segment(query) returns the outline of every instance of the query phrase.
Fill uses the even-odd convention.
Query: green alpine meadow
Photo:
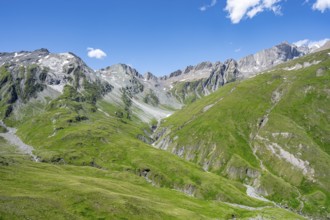
[[[190,69],[191,73],[176,73],[160,78],[149,74],[142,76],[135,69],[122,64],[109,67],[96,72],[88,67],[81,59],[72,53],[54,54],[45,49],[28,52],[23,52],[20,59],[13,59],[18,53],[1,53],[0,86],[0,219],[209,219],[329,219],[330,213],[330,49],[299,55],[293,58],[246,76],[238,67],[244,65],[232,60],[224,64],[213,64],[203,63]],[[298,49],[285,43],[274,48],[288,47]],[[218,70],[222,80],[213,80]],[[204,76],[194,77],[202,68]]]
[[[0,0],[0,220],[330,220],[330,0],[95,0]]]

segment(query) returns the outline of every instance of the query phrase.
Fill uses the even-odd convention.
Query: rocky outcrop
[[[238,61],[238,69],[241,74],[240,77],[245,78],[246,76],[250,76],[254,74],[268,69],[274,66],[295,58],[305,55],[305,52],[299,51],[297,47],[288,43],[284,42],[271,48],[263,50],[253,55],[247,56]]]
[[[172,72],[169,76],[169,78],[180,76],[182,73],[182,71],[180,70],[176,70],[178,71]]]
[[[16,65],[14,64],[21,65],[27,65],[36,64],[40,58],[44,57],[50,54],[50,53],[47,49],[41,48],[43,49],[36,50],[32,52],[24,51],[8,53],[0,53],[0,66],[7,64]]]
[[[143,77],[144,79],[149,80],[158,81],[158,78],[156,76],[149,72],[148,72],[144,74]]]
[[[229,59],[223,63],[219,62],[212,63],[210,62],[203,62],[194,66],[189,66],[182,70],[178,70],[166,76],[159,78],[162,83],[171,93],[174,96],[182,103],[187,103],[192,102],[201,97],[209,94],[215,91],[220,87],[227,83],[240,79],[248,78],[254,76],[260,72],[264,71],[284,62],[307,54],[309,51],[304,51],[303,49],[291,44],[285,42],[271,48],[263,50],[253,55],[246,56],[238,61],[233,59]]]
[[[145,121],[149,121],[153,118],[159,119],[171,114],[172,110],[165,109],[179,109],[185,104],[193,102],[201,97],[212,93],[225,84],[236,80],[253,76],[259,72],[270,68],[285,61],[304,55],[306,52],[300,50],[295,46],[287,43],[283,43],[276,46],[245,57],[238,61],[230,59],[223,63],[219,62],[202,62],[194,66],[189,66],[181,70],[178,70],[166,76],[158,77],[149,72],[142,76],[136,69],[124,64],[118,64],[96,71],[91,69],[78,57],[71,53],[52,54],[47,49],[42,49],[30,52],[23,51],[14,53],[0,53],[0,66],[11,74],[0,79],[1,91],[1,100],[5,98],[9,106],[6,107],[6,115],[10,115],[13,109],[12,104],[19,100],[28,100],[32,97],[38,97],[41,92],[45,93],[50,97],[54,98],[60,95],[63,91],[65,85],[69,85],[81,92],[83,92],[87,83],[97,84],[97,87],[101,88],[100,92],[101,96],[106,95],[106,100],[118,105],[124,105],[123,100],[123,92],[132,100],[133,106],[132,105],[133,113],[142,111],[144,116],[140,118]]]
[[[94,101],[98,98],[106,94],[112,90],[112,85],[96,76],[95,72],[88,67],[79,57],[71,53],[51,54],[47,49],[41,49],[31,52],[5,53],[1,53],[0,60],[1,67],[0,74],[0,102],[0,108],[5,108],[5,114],[1,117],[9,117],[12,112],[19,106],[25,105],[32,99],[37,99],[46,102],[46,97],[54,99],[61,95],[64,91],[65,86],[70,86],[79,93],[89,93],[91,101]]]

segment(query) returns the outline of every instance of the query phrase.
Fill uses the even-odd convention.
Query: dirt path
[[[0,119],[0,124],[1,126],[6,128],[8,132],[4,133],[0,133],[0,136],[4,138],[6,140],[11,144],[15,146],[22,152],[25,154],[30,155],[34,161],[38,162],[39,160],[39,158],[32,153],[34,149],[33,147],[24,143],[16,134],[17,129],[9,127],[7,127]]]

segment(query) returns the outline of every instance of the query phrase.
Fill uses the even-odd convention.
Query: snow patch
[[[16,52],[14,55],[14,58],[17,57],[24,55],[25,54],[19,53]]]
[[[71,54],[69,53],[61,53],[58,55],[68,58],[66,59],[71,59],[75,57]]]
[[[65,65],[69,63],[71,61],[66,60],[64,62],[63,60],[63,65]]]

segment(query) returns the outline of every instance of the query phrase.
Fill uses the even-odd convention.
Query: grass
[[[260,206],[264,203],[251,199],[245,195],[245,188],[239,184],[213,174],[208,174],[203,171],[197,166],[181,159],[169,153],[155,149],[136,139],[137,135],[142,132],[142,128],[146,128],[144,124],[129,120],[123,121],[113,116],[110,111],[110,118],[98,111],[92,113],[80,112],[81,115],[88,114],[88,120],[77,121],[78,113],[65,109],[57,109],[52,111],[48,111],[36,117],[27,120],[19,126],[18,134],[29,144],[35,147],[37,155],[41,157],[44,162],[57,163],[58,162],[80,166],[93,166],[109,170],[126,171],[139,175],[142,170],[146,169],[150,169],[149,178],[158,186],[170,188],[182,189],[190,185],[195,187],[195,195],[200,198],[210,199],[214,200],[221,197],[223,201],[233,202],[248,205]],[[107,105],[103,102],[102,106]],[[112,106],[108,109],[114,109]]]
[[[6,133],[7,131],[8,130],[4,127],[0,125],[0,133]]]
[[[286,65],[290,66],[298,62],[318,60],[323,61],[311,67],[295,71],[283,71],[281,66],[269,73],[260,75],[252,79],[228,84],[212,94],[190,104],[170,117],[163,120],[161,129],[165,128],[169,137],[172,141],[167,151],[156,149],[137,139],[138,135],[144,135],[148,125],[139,121],[133,114],[131,118],[116,116],[117,111],[124,112],[124,108],[110,104],[90,94],[103,93],[111,89],[108,84],[100,89],[93,84],[85,84],[86,89],[83,93],[77,92],[78,85],[65,88],[63,95],[46,103],[36,105],[37,111],[31,103],[20,109],[20,118],[12,114],[4,120],[7,124],[18,128],[18,134],[24,142],[35,147],[35,154],[41,158],[42,163],[33,163],[0,138],[0,219],[43,218],[72,219],[227,219],[235,218],[246,219],[259,216],[278,219],[301,219],[297,215],[279,208],[266,208],[251,211],[230,206],[226,202],[255,207],[273,206],[272,204],[248,197],[243,183],[251,184],[256,183],[268,198],[298,212],[302,207],[304,213],[317,218],[326,216],[330,211],[329,178],[329,114],[329,57],[327,51],[298,59]],[[310,166],[314,171],[312,178],[286,160],[277,156],[269,150],[268,143],[276,143],[286,152],[297,157],[302,161],[308,161]],[[278,103],[273,103],[274,91],[280,91],[284,94]],[[321,68],[325,68],[325,73],[321,76],[316,77],[315,73]],[[269,121],[263,127],[259,126],[267,114]],[[273,135],[280,132],[290,133],[289,137]],[[2,101],[0,106],[1,115],[7,104]],[[177,95],[183,94],[184,89],[178,85]],[[193,97],[183,97],[187,102],[194,101]],[[6,83],[1,92],[8,88]],[[171,153],[177,152],[182,158]],[[184,195],[184,191],[194,196]],[[248,175],[249,171],[256,175]]]
[[[20,219],[24,218],[37,219],[149,219],[213,219],[217,218],[224,219],[229,219],[235,216],[242,219],[258,216],[295,219],[300,219],[300,217],[287,211],[276,208],[266,208],[260,211],[249,211],[239,208],[235,208],[220,202],[202,200],[187,196],[175,190],[154,187],[142,178],[129,172],[122,171],[104,170],[86,166],[58,165],[46,163],[36,163],[28,160],[26,156],[18,154],[14,149],[0,138],[1,163],[0,176],[1,187],[0,192],[0,213],[1,219]]]
[[[226,85],[214,93],[199,100],[187,106],[164,120],[159,131],[167,128],[167,136],[171,140],[167,150],[171,152],[180,152],[180,156],[203,167],[207,166],[209,171],[235,180],[239,182],[253,182],[253,178],[248,181],[243,171],[248,169],[260,172],[261,176],[256,178],[261,180],[259,188],[272,200],[298,210],[301,202],[305,202],[304,213],[317,216],[326,216],[330,211],[330,174],[328,168],[330,164],[329,150],[330,142],[330,118],[329,86],[330,78],[330,58],[327,51],[309,55],[281,65],[268,72],[240,82],[234,82]],[[276,142],[287,154],[294,155],[299,162],[309,167],[308,175],[300,168],[295,166],[286,159],[277,156],[269,150],[268,145]],[[321,61],[320,63],[304,68],[292,71],[285,71],[283,68],[315,61]],[[323,206],[317,204],[316,197],[308,196],[316,192],[322,196]],[[278,102],[274,101],[275,91],[283,95]],[[260,127],[262,121],[267,115],[268,121],[264,126]],[[259,159],[261,159],[266,170],[262,169]],[[254,156],[252,149],[257,149]],[[279,134],[288,132],[287,136]],[[322,74],[316,74],[321,70]]]

